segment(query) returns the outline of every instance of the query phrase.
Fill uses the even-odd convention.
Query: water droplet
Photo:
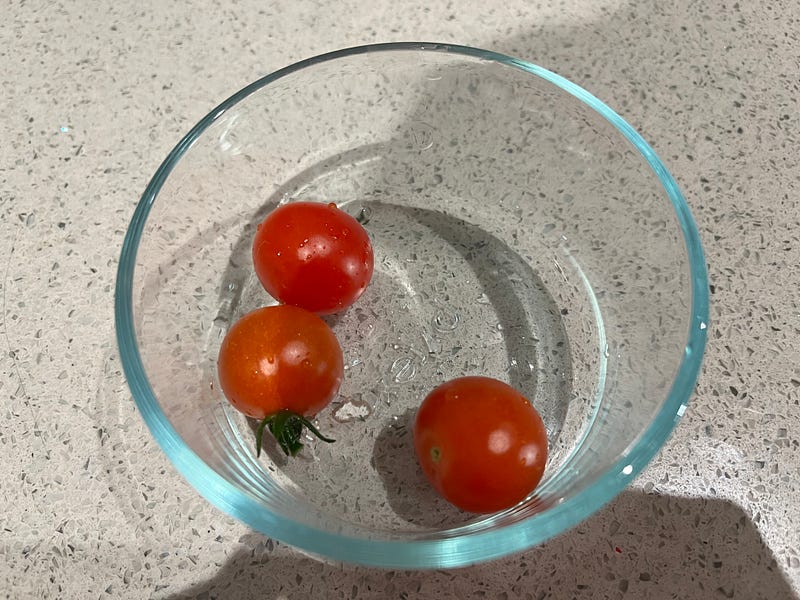
[[[495,327],[498,331],[502,331],[504,330],[504,326],[500,323],[498,323]]]
[[[525,379],[529,379],[533,378],[535,372],[535,368],[534,364],[528,361],[525,361],[525,368],[520,370],[521,375]]]
[[[312,364],[310,360],[308,359],[304,359],[301,361],[301,365],[305,368],[307,368],[311,367]]]
[[[400,383],[404,383],[412,380],[416,374],[416,365],[411,357],[400,357],[393,362],[390,368],[390,372],[395,382]]]
[[[606,344],[603,351],[603,354],[605,358],[608,358],[610,354],[608,345]]]
[[[334,202],[330,202],[327,204],[328,208],[332,209],[336,209],[337,207],[336,203]]]
[[[363,339],[369,338],[375,331],[375,326],[373,322],[363,321],[357,325],[356,332],[358,336]]]
[[[444,333],[455,331],[459,323],[459,318],[458,313],[447,311],[441,308],[438,308],[432,320],[432,324],[435,330]]]
[[[426,123],[420,121],[412,124],[412,128],[410,134],[413,145],[420,150],[425,150],[429,149],[433,146],[434,134],[434,130],[432,126]]]
[[[435,354],[441,351],[441,341],[427,333],[428,332],[422,331],[422,336],[429,354]]]
[[[366,225],[369,221],[371,217],[371,209],[365,206],[360,209],[356,219],[361,225]]]
[[[476,301],[477,303],[485,305],[491,304],[491,302],[487,295],[483,292],[478,298]]]
[[[393,402],[397,401],[398,397],[397,392],[387,390],[382,392],[380,398],[387,406],[391,406]],[[398,417],[394,414],[393,420],[397,421]]]
[[[234,282],[230,282],[227,287],[228,291],[234,291],[236,288],[237,287],[235,283]]]
[[[278,203],[278,207],[279,206],[286,204],[290,201],[290,198],[288,193],[284,193]]]
[[[700,325],[700,329],[703,330],[707,329],[707,324],[705,322],[701,322]]]

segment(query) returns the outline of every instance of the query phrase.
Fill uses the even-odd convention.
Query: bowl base
[[[577,263],[568,256],[565,244],[538,247],[535,260],[524,256],[496,232],[476,225],[462,209],[457,214],[415,206],[401,198],[389,202],[383,189],[365,194],[362,188],[359,200],[338,204],[363,222],[373,242],[376,259],[373,279],[362,297],[346,311],[326,318],[343,346],[346,376],[337,398],[315,420],[321,430],[338,441],[328,445],[308,435],[301,455],[288,461],[273,442],[267,440],[260,464],[251,468],[279,474],[284,487],[302,497],[313,498],[318,509],[356,525],[386,531],[452,528],[477,519],[457,510],[436,495],[419,470],[413,448],[413,419],[420,402],[439,382],[465,375],[486,375],[506,381],[522,392],[541,414],[548,432],[550,455],[545,480],[562,465],[591,421],[598,402],[594,395],[601,365],[582,363],[576,380],[573,363],[582,355],[598,357],[598,315],[591,308],[591,292],[584,284]],[[330,169],[310,169],[308,179],[294,178],[291,191],[283,187],[245,229],[226,276],[216,325],[222,329],[246,312],[273,302],[248,267],[251,231],[271,206],[295,199],[326,201],[355,196],[355,190],[331,189],[331,182],[357,182],[353,172],[367,164],[360,161],[332,176]],[[254,448],[252,423],[238,414],[219,396],[231,426],[232,444]],[[459,198],[436,206],[470,206]],[[224,330],[208,339],[221,340]]]

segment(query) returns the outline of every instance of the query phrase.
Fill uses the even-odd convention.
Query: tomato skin
[[[374,264],[373,250],[368,234],[357,220],[331,203],[327,204],[312,202],[291,202],[275,208],[259,226],[253,242],[253,260],[256,273],[265,290],[280,302],[304,308],[318,314],[330,314],[347,308],[361,296],[372,276]]]
[[[512,507],[530,494],[542,478],[547,458],[547,434],[541,418],[526,398],[509,385],[488,377],[469,376],[451,380],[437,387],[425,398],[418,411],[414,427],[414,444],[419,463],[428,480],[446,500],[462,510],[477,513],[489,513]]]
[[[337,393],[343,377],[343,358],[341,348],[333,332],[320,317],[304,309],[286,305],[280,305],[257,309],[245,315],[230,327],[221,345],[218,358],[218,374],[222,391],[233,406],[246,415],[260,420],[285,408],[299,415],[313,416],[325,407]]]

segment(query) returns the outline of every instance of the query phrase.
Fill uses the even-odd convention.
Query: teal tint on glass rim
[[[582,521],[619,493],[659,450],[687,405],[701,364],[708,324],[707,274],[694,221],[675,182],[648,144],[608,106],[569,81],[535,65],[487,51],[444,44],[403,43],[356,47],[316,57],[275,72],[242,89],[200,121],[166,158],[145,190],[124,240],[116,287],[116,321],[121,360],[134,398],[155,439],[185,478],[212,503],[257,530],[309,552],[336,560],[402,568],[457,567],[528,549]],[[374,245],[376,270],[369,288],[353,307],[328,319],[345,351],[345,379],[337,399],[315,418],[318,427],[338,440],[333,445],[306,440],[302,454],[288,461],[272,446],[256,458],[253,424],[228,405],[216,381],[216,353],[228,326],[247,311],[274,302],[257,283],[249,251],[256,226],[273,207],[297,200],[332,202],[363,220]],[[414,410],[439,382],[472,373],[507,381],[527,396],[545,420],[551,454],[541,486],[521,505],[494,515],[463,514],[436,496],[419,471],[412,445]]]

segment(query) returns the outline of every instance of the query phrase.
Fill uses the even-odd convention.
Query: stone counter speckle
[[[800,5],[793,2],[739,3],[584,1],[420,3],[287,1],[183,4],[148,1],[132,6],[101,0],[97,2],[11,2],[0,25],[3,144],[0,153],[0,398],[0,499],[0,598],[535,598],[693,598],[794,599],[800,597],[800,365],[797,283],[800,275],[798,130]],[[149,435],[129,396],[116,352],[113,325],[113,286],[121,242],[135,205],[149,178],[178,139],[215,104],[260,75],[320,52],[363,43],[412,39],[454,42],[498,50],[538,63],[576,81],[615,108],[651,142],[680,184],[697,221],[709,263],[712,323],[704,368],[688,411],[668,444],[630,489],[586,522],[541,547],[492,563],[453,571],[395,572],[320,562],[255,533],[212,507],[179,477]]]

